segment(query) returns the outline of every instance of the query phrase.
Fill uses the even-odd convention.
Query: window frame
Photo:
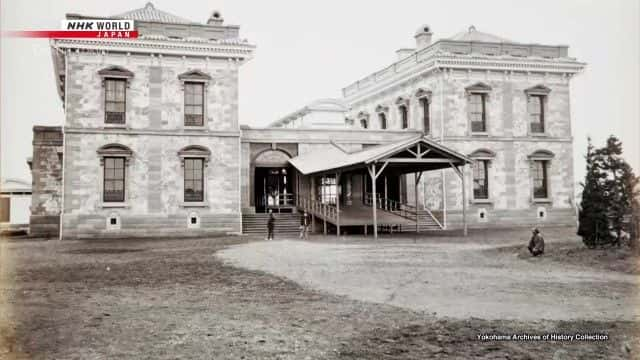
[[[400,125],[402,130],[408,129],[409,127],[409,122],[408,105],[406,104],[400,104],[399,106],[398,104],[398,109],[400,120]]]
[[[106,77],[104,80],[104,124],[109,125],[121,126],[126,124],[127,100],[126,102],[127,94],[127,80],[122,78],[112,77]],[[123,93],[123,97],[122,101],[113,100],[109,100],[109,92],[108,88],[110,83],[121,84]],[[122,104],[123,108],[122,112],[108,111],[108,104],[113,104],[115,105]],[[122,114],[122,120],[118,122],[112,122],[108,119],[110,113],[117,114]],[[117,88],[114,88],[114,98],[117,93]]]
[[[181,82],[181,86],[183,94],[182,109],[182,116],[181,125],[183,129],[192,130],[204,130],[207,128],[208,120],[208,90],[210,82],[212,81],[212,77],[208,74],[199,70],[191,70],[177,76]],[[187,84],[192,84],[194,83],[198,83],[202,84],[202,125],[191,125],[186,123],[186,106],[192,106],[186,104],[186,90]]]
[[[104,162],[103,181],[102,198],[104,203],[124,203],[126,198],[126,158],[121,156],[104,156]],[[107,193],[107,182],[115,184],[118,182],[122,185],[121,198],[108,198]],[[107,178],[108,171],[111,170],[115,171],[119,169],[115,164],[116,160],[121,163],[122,177],[120,178],[116,178],[114,173],[114,178]],[[108,166],[110,161],[114,162],[114,166],[115,167],[109,168]]]
[[[204,175],[205,159],[196,157],[189,157],[184,159],[183,174],[183,201],[186,203],[200,203],[204,202],[204,184],[205,180]],[[198,181],[200,182],[199,190],[200,196],[196,198],[197,197],[187,197],[187,185],[189,181],[193,184]],[[196,177],[188,178],[188,173],[190,169],[191,171],[191,175],[195,175],[199,171],[199,179]],[[194,164],[199,163],[199,169],[196,169],[196,167],[189,168],[188,164]]]
[[[103,126],[108,127],[122,128],[127,126],[127,105],[128,89],[134,76],[134,73],[120,66],[113,65],[102,69],[97,72],[101,79],[103,101],[101,105],[104,113]],[[107,102],[120,103],[120,102],[109,101],[107,95],[107,81],[124,81],[123,98],[123,104],[124,108],[123,113],[123,118],[122,122],[107,122]]]
[[[421,88],[416,91],[415,96],[417,100],[418,107],[420,108],[422,115],[422,130],[425,135],[429,135],[432,133],[431,120],[431,101],[432,91]]]
[[[480,161],[484,162],[485,168],[485,177],[487,197],[485,198],[477,198],[475,195],[474,185],[475,183],[475,167],[474,169],[475,162],[471,167],[471,189],[472,187],[471,196],[471,203],[485,204],[489,204],[493,202],[491,194],[491,170],[496,157],[496,153],[488,149],[484,148],[483,149],[479,149],[468,155],[468,157],[475,161]]]
[[[131,175],[129,169],[133,155],[132,150],[126,146],[116,143],[111,143],[101,147],[96,151],[99,158],[101,175],[99,183],[100,203],[102,208],[124,208],[128,207],[129,193],[130,193],[129,186]],[[123,158],[123,199],[118,201],[106,200],[105,195],[106,163],[108,158]]]
[[[552,195],[551,180],[551,175],[554,155],[551,151],[545,150],[538,150],[528,156],[530,164],[529,167],[530,175],[529,173],[530,185],[530,197],[532,203],[551,203],[553,199]],[[544,185],[546,190],[545,197],[537,197],[536,194],[535,184],[537,171],[536,166],[538,162],[542,162],[543,166],[543,177]]]
[[[378,128],[382,130],[387,130],[389,127],[389,120],[388,118],[389,108],[388,106],[378,105],[375,109],[375,113],[377,114],[378,118]]]
[[[185,81],[183,87],[183,123],[184,127],[193,128],[199,128],[204,127],[205,123],[205,83],[200,81]],[[201,94],[200,95],[200,104],[191,103],[187,103],[187,95],[197,95],[195,94],[188,94],[188,89],[195,86],[200,87]],[[197,124],[193,123],[188,123],[187,116],[191,115],[191,116],[199,114],[187,113],[187,107],[197,107],[199,104],[201,112],[200,117],[200,123]]]
[[[488,105],[490,101],[490,93],[492,92],[492,88],[485,83],[479,82],[465,88],[465,90],[467,97],[467,107],[468,129],[468,133],[472,136],[489,136],[489,113]],[[475,131],[473,127],[473,123],[478,123],[472,119],[472,114],[476,114],[478,112],[473,112],[472,105],[472,99],[476,96],[480,96],[481,114],[483,129],[482,131]]]
[[[178,151],[178,156],[180,160],[181,172],[182,179],[181,200],[180,206],[185,208],[190,207],[209,207],[208,198],[208,171],[211,152],[208,148],[198,145],[189,145]],[[202,159],[201,179],[202,183],[202,201],[191,200],[185,199],[186,189],[186,161],[192,159]]]
[[[548,129],[548,109],[549,95],[552,89],[542,84],[541,84],[525,89],[526,102],[527,124],[527,133],[531,136],[546,136]],[[532,127],[534,123],[531,120],[532,114],[530,106],[530,103],[533,98],[537,98],[539,101],[539,122],[541,125],[542,131],[533,131]]]
[[[483,200],[485,201],[489,199],[489,176],[488,172],[489,164],[489,160],[485,159],[474,159],[474,162],[472,166],[473,173],[472,175],[473,187],[472,185],[473,191],[473,200]],[[482,170],[482,178],[484,183],[483,189],[484,187],[484,193],[479,195],[476,191],[476,183],[478,183],[477,172],[476,164],[482,164],[483,169]]]
[[[532,180],[532,191],[534,200],[542,200],[549,199],[549,185],[548,187],[549,179],[548,172],[549,160],[541,159],[533,160],[533,170],[531,178]],[[539,181],[542,181],[542,190],[544,190],[544,196],[539,196],[537,193],[538,188],[535,184]],[[540,169],[542,170],[542,179],[538,178],[537,175],[539,175]]]

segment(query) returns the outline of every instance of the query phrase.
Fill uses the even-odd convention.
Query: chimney
[[[416,50],[419,50],[418,51],[427,47],[431,44],[432,34],[431,30],[429,25],[422,25],[416,32],[415,37],[414,35],[416,42]]]
[[[207,22],[208,25],[216,25],[220,26],[222,25],[224,20],[223,19],[220,12],[218,11],[214,11],[210,17]]]
[[[401,60],[407,57],[415,52],[415,49],[411,48],[402,48],[397,50],[396,49],[397,59],[397,60]]]

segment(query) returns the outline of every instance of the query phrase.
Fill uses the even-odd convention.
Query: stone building
[[[62,192],[63,131],[61,127],[51,126],[33,126],[33,154],[29,163],[32,175],[32,191],[30,204],[29,233],[34,236],[56,236],[59,232]]]
[[[56,39],[51,44],[58,89],[65,108],[63,174],[61,191],[61,237],[201,235],[260,231],[266,211],[276,211],[280,218],[293,224],[300,209],[312,212],[316,230],[344,233],[496,226],[530,225],[537,223],[571,224],[574,220],[573,204],[572,145],[569,105],[569,80],[585,66],[568,55],[568,47],[516,43],[472,29],[432,43],[432,31],[425,25],[415,34],[416,49],[399,49],[397,62],[344,88],[342,99],[323,99],[299,109],[262,129],[238,125],[238,72],[241,65],[252,57],[254,46],[239,37],[239,26],[225,25],[219,12],[214,12],[205,25],[162,12],[149,3],[145,7],[111,17],[134,20],[140,35],[138,39]],[[92,18],[70,13],[69,19]]]

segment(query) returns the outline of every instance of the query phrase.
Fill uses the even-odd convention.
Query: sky
[[[586,139],[590,135],[596,145],[602,145],[611,133],[623,141],[626,161],[640,174],[640,0],[543,0],[531,1],[467,0],[365,1],[327,0],[317,1],[283,0],[260,1],[256,0],[180,1],[154,0],[155,8],[196,21],[205,22],[214,10],[219,10],[227,23],[241,25],[240,35],[257,46],[255,57],[240,69],[240,123],[255,126],[264,126],[318,98],[341,97],[341,88],[395,61],[395,50],[414,46],[413,34],[418,27],[429,23],[435,40],[453,35],[473,25],[479,30],[520,42],[569,45],[569,55],[589,64],[584,72],[573,79],[571,87],[571,112],[574,141],[574,170],[576,182],[584,178]],[[31,156],[32,125],[63,125],[62,103],[56,92],[48,40],[2,38],[0,52],[0,177],[30,179],[26,158]],[[56,30],[66,13],[107,16],[145,6],[145,1],[127,0],[1,0],[0,27],[4,30]]]

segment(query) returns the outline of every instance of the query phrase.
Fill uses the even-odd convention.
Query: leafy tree
[[[605,175],[601,170],[602,162],[601,157],[595,149],[589,137],[586,159],[586,172],[585,181],[581,184],[583,188],[581,206],[581,210],[579,214],[579,225],[577,234],[583,238],[583,241],[587,247],[591,248],[595,247],[608,240],[607,221],[607,205],[604,194],[603,184]]]

